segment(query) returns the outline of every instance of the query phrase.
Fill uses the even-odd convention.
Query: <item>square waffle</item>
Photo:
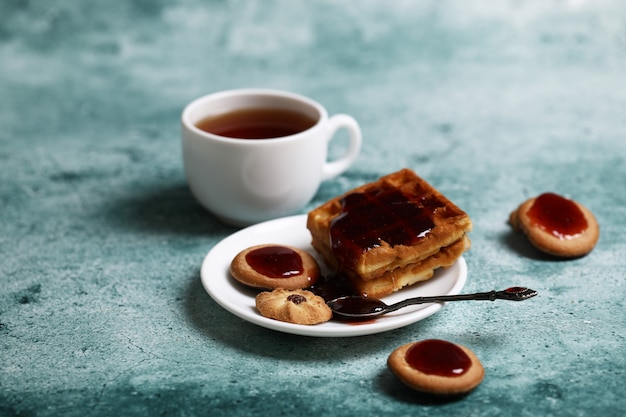
[[[348,278],[359,292],[378,297],[387,295],[407,285],[430,278],[437,268],[450,266],[469,248],[470,242],[466,234],[473,228],[469,216],[433,187],[409,169],[404,169],[357,188],[330,200],[310,212],[307,219],[307,226],[312,236],[312,246],[321,254],[328,266]]]

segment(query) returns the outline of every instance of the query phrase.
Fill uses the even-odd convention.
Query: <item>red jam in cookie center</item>
[[[247,253],[245,258],[249,265],[256,271],[268,277],[275,278],[287,278],[299,275],[303,273],[303,265],[301,256],[292,249],[282,246],[266,246],[252,250]]]
[[[407,363],[414,369],[426,374],[435,375],[446,377],[455,377],[464,374],[471,366],[472,362],[468,355],[458,346],[452,343],[442,340],[433,339],[416,343],[407,350],[406,357]]]
[[[538,226],[547,232],[560,239],[567,239],[584,232],[588,226],[587,221],[583,213],[576,203],[570,200],[553,193],[544,193],[537,197],[528,211],[528,216],[533,224]]]

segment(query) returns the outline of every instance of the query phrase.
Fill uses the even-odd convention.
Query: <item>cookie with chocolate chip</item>
[[[257,294],[255,301],[257,310],[265,317],[289,323],[308,325],[320,324],[330,320],[332,316],[332,312],[326,303],[324,299],[307,290],[288,290],[280,288],[270,291],[265,291]]]

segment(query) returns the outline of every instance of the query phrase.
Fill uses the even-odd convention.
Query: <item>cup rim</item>
[[[328,119],[328,114],[326,109],[318,102],[310,98],[300,94],[283,90],[266,88],[241,88],[237,89],[224,90],[211,93],[198,97],[186,105],[181,115],[181,121],[183,128],[203,137],[234,144],[246,143],[250,146],[262,146],[279,142],[296,140],[300,137],[315,129],[319,128],[324,119]],[[191,120],[191,114],[199,106],[210,100],[217,100],[236,96],[271,96],[299,102],[311,107],[318,113],[317,121],[314,125],[300,132],[290,135],[271,138],[264,138],[260,140],[254,140],[224,136],[208,132],[197,127],[195,123]]]

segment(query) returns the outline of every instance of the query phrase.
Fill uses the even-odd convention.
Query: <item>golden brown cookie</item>
[[[261,292],[256,297],[256,306],[259,312],[265,317],[296,324],[311,325],[323,323],[331,319],[333,313],[326,303],[324,299],[307,290],[287,290],[280,288],[269,292]]]
[[[403,345],[394,350],[388,358],[387,364],[390,369],[404,384],[413,389],[420,392],[439,395],[458,395],[468,393],[481,383],[484,377],[484,368],[474,353],[466,347],[443,340],[430,339]]]
[[[251,247],[242,251],[232,260],[230,268],[231,275],[238,281],[244,284],[255,288],[268,289],[282,288],[287,289],[300,289],[308,287],[315,283],[321,274],[317,261],[306,251],[293,247],[274,244],[265,244]]]
[[[515,231],[524,233],[532,244],[540,250],[552,255],[562,257],[577,257],[585,255],[594,248],[599,238],[599,226],[592,212],[580,203],[553,193],[545,193],[528,200],[523,203],[509,215],[509,222]]]

